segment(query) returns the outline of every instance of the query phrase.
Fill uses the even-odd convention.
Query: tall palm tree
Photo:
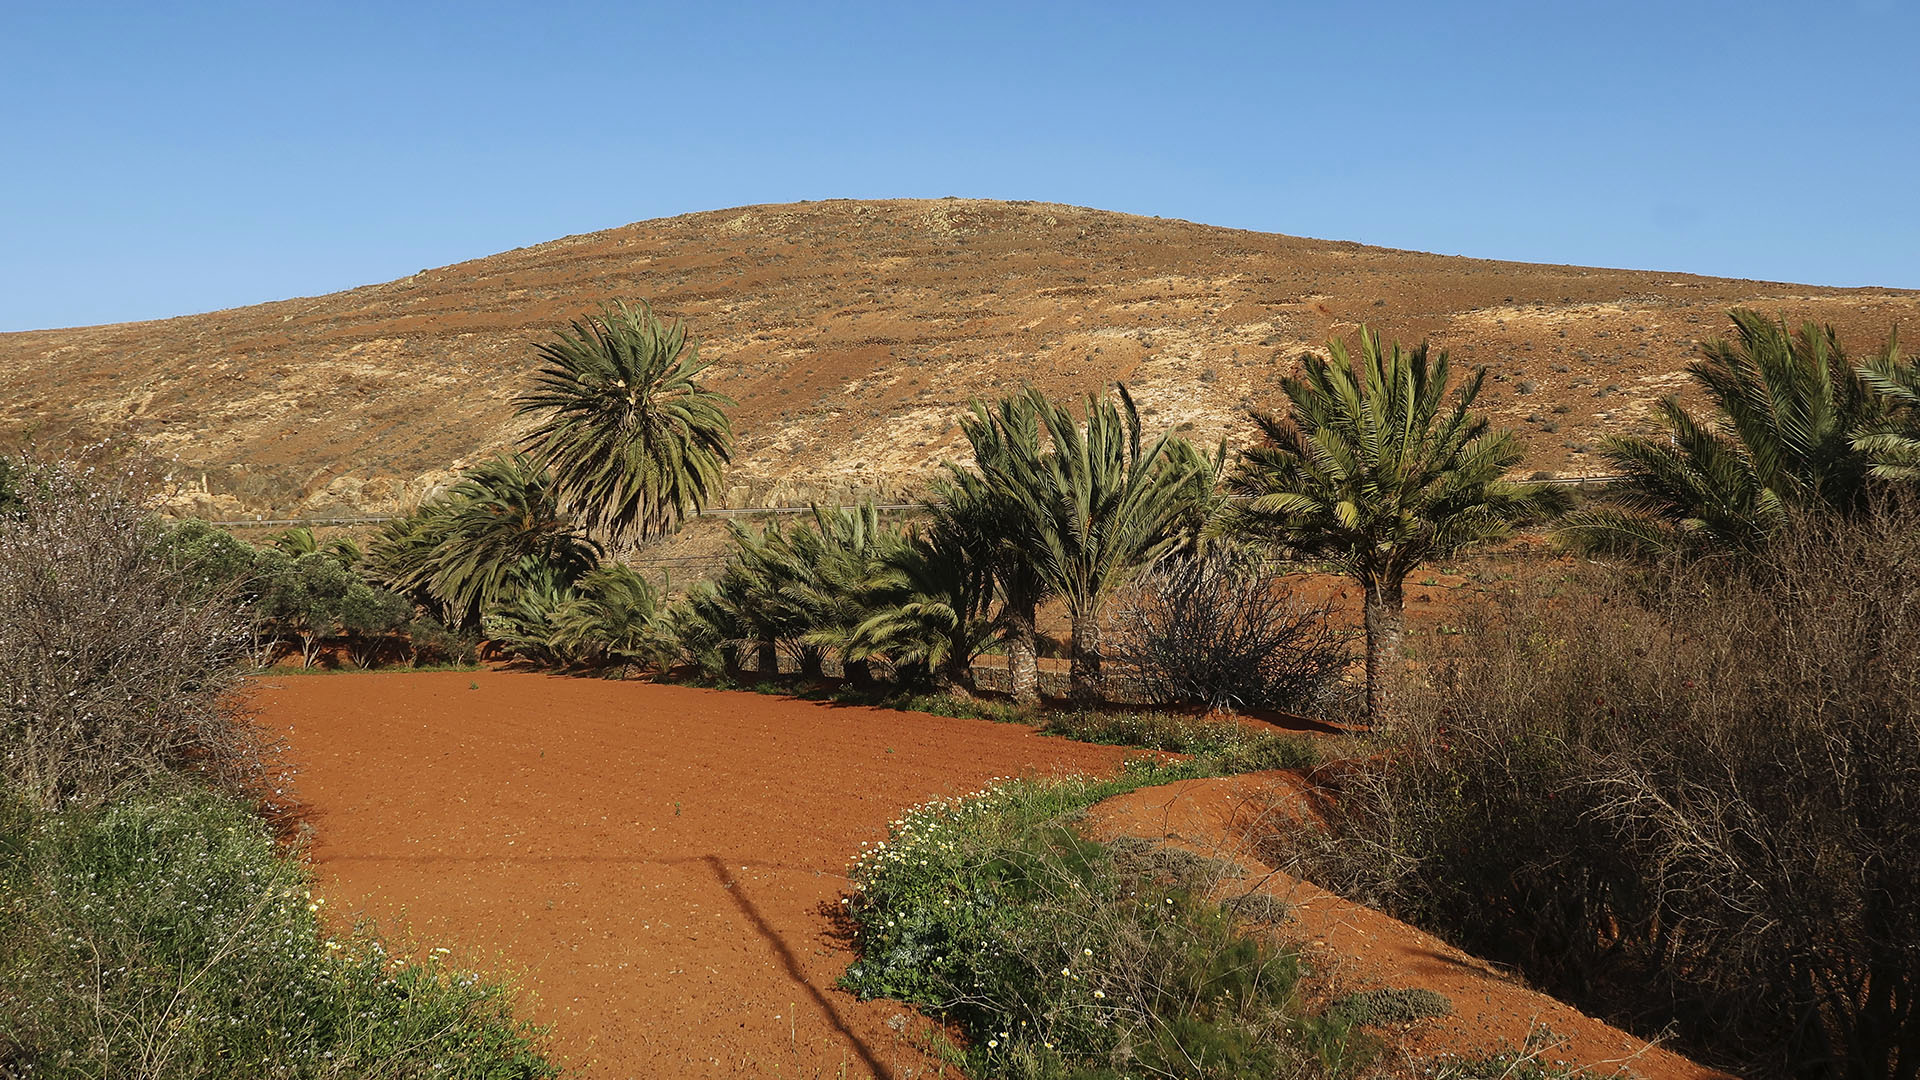
[[[657,536],[673,530],[687,513],[699,510],[717,492],[733,448],[732,430],[724,409],[734,403],[725,396],[703,388],[697,380],[704,367],[683,322],[662,323],[647,305],[621,302],[575,322],[536,351],[545,362],[532,390],[515,399],[518,413],[540,418],[523,442],[528,451],[554,474],[564,505],[615,539]]]
[[[1100,616],[1112,585],[1171,546],[1194,493],[1193,481],[1205,458],[1191,449],[1175,450],[1173,437],[1165,434],[1144,448],[1138,412],[1124,386],[1118,386],[1118,402],[1103,394],[1086,398],[1084,423],[1078,423],[1066,408],[1029,387],[1025,404],[1047,433],[1047,451],[1035,454],[1036,445],[982,464],[989,487],[1015,511],[1014,536],[1034,574],[1066,602],[1072,629],[1072,694],[1081,700],[1096,694],[1101,672]]]
[[[1039,419],[1029,394],[1007,395],[991,406],[977,399],[959,424],[972,449],[975,464],[971,468],[950,464],[948,477],[936,489],[935,504],[954,530],[972,539],[974,556],[985,564],[1001,595],[1000,636],[1008,661],[1011,694],[1017,704],[1029,708],[1039,703],[1036,637],[1038,607],[1052,595],[1052,586],[1038,574],[1023,542],[1019,506],[988,480],[988,475],[1016,471],[1039,457]]]
[[[1603,453],[1624,477],[1607,504],[1568,515],[1560,535],[1586,550],[1647,557],[1714,551],[1750,551],[1763,544],[1792,508],[1823,508],[1852,513],[1865,505],[1876,464],[1864,447],[1880,451],[1883,475],[1899,476],[1901,444],[1896,430],[1885,426],[1900,404],[1902,370],[1891,338],[1885,355],[1858,369],[1850,366],[1832,328],[1807,323],[1796,332],[1751,310],[1731,311],[1737,338],[1707,343],[1689,371],[1714,406],[1716,417],[1703,421],[1670,397],[1660,404],[1669,435],[1664,439],[1627,436],[1607,439]],[[1868,385],[1877,367],[1880,387]]]
[[[1301,374],[1281,383],[1289,401],[1287,414],[1250,412],[1265,441],[1243,453],[1228,484],[1242,500],[1225,508],[1216,530],[1242,533],[1336,565],[1363,588],[1368,709],[1377,724],[1387,717],[1389,682],[1398,663],[1403,635],[1403,581],[1417,566],[1472,544],[1505,536],[1514,525],[1563,509],[1564,494],[1546,485],[1510,482],[1503,477],[1521,461],[1522,450],[1510,431],[1491,431],[1487,420],[1472,410],[1486,373],[1477,368],[1448,400],[1449,363],[1446,351],[1430,352],[1427,345],[1383,350],[1379,335],[1362,326],[1357,357],[1339,339],[1328,342],[1329,357],[1303,356]]]

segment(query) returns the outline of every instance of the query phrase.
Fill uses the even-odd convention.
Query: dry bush
[[[135,468],[62,462],[24,467],[19,507],[0,516],[0,762],[7,780],[44,807],[75,799],[100,800],[131,781],[169,770],[195,770],[226,784],[243,783],[258,769],[259,755],[251,728],[236,718],[226,699],[239,678],[236,663],[248,642],[247,623],[228,597],[209,595],[205,584],[178,564],[143,499],[144,479]]]
[[[1801,519],[1748,568],[1702,567],[1598,578],[1564,594],[1518,597],[1475,614],[1409,704],[1409,746],[1351,771],[1327,809],[1330,833],[1292,848],[1313,873],[1521,969],[1553,990],[1648,1032],[1673,1023],[1699,1052],[1758,1074],[1910,1080],[1920,1069],[1920,664],[1920,510],[1892,505],[1856,523]]]
[[[1117,613],[1106,653],[1111,665],[1110,680],[1129,686],[1150,704],[1198,704],[1217,709],[1272,708],[1308,712],[1325,706],[1334,694],[1351,657],[1346,641],[1331,625],[1329,606],[1300,603],[1267,568],[1259,554],[1218,545],[1202,556],[1168,559],[1136,580]]]

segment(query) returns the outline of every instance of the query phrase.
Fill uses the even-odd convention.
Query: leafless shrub
[[[1267,570],[1258,554],[1218,545],[1203,555],[1168,560],[1141,575],[1120,605],[1107,654],[1114,670],[1109,677],[1131,685],[1150,703],[1197,704],[1219,709],[1276,708],[1306,711],[1319,707],[1338,683],[1351,657],[1346,643],[1330,622],[1328,606],[1301,603]]]
[[[1325,809],[1331,828],[1317,843],[1275,843],[1268,854],[1296,856],[1318,875],[1521,968],[1549,987],[1648,1031],[1673,1023],[1703,1052],[1756,1074],[1906,1080],[1920,1072],[1920,663],[1920,509],[1889,506],[1856,523],[1806,519],[1791,526],[1754,566],[1732,573],[1696,567],[1634,580],[1606,577],[1559,596],[1516,597],[1474,615],[1413,705],[1409,746],[1353,770]]]
[[[30,464],[22,471],[20,506],[0,516],[0,762],[7,780],[44,805],[105,797],[123,784],[166,770],[193,769],[226,783],[241,783],[259,760],[252,730],[236,718],[227,699],[238,678],[235,662],[247,645],[247,625],[229,598],[214,594],[170,557],[159,526],[142,499],[142,477],[124,465]]]

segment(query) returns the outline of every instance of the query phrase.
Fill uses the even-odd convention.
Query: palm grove
[[[1567,546],[1646,559],[1754,550],[1793,508],[1816,506],[1851,513],[1920,476],[1920,377],[1893,345],[1853,366],[1827,328],[1790,329],[1749,311],[1734,311],[1735,341],[1710,343],[1691,371],[1720,414],[1703,420],[1670,399],[1661,408],[1670,438],[1611,438],[1604,451],[1624,479],[1599,501],[1571,513],[1563,489],[1513,478],[1523,459],[1518,441],[1475,409],[1486,370],[1454,380],[1446,352],[1385,342],[1363,327],[1353,353],[1338,339],[1283,382],[1284,408],[1251,413],[1260,440],[1234,460],[1166,432],[1150,438],[1124,385],[1068,404],[1030,388],[973,406],[960,420],[973,461],[948,464],[918,519],[900,525],[868,507],[816,507],[804,524],[748,529],[734,522],[726,567],[670,606],[660,588],[613,556],[668,533],[715,498],[734,447],[726,397],[701,386],[697,342],[643,304],[616,304],[574,322],[537,350],[543,366],[516,406],[533,424],[519,451],[487,462],[373,539],[364,558],[348,543],[319,551],[310,533],[295,529],[249,561],[235,542],[193,526],[186,539],[221,549],[226,571],[255,581],[263,650],[288,640],[310,661],[330,633],[370,659],[381,643],[405,642],[415,658],[452,655],[448,642],[484,635],[526,661],[585,671],[663,670],[689,661],[715,675],[839,669],[856,685],[885,674],[906,685],[966,688],[983,653],[1004,653],[1013,698],[1038,703],[1039,609],[1053,603],[1065,611],[1073,699],[1088,700],[1121,683],[1107,677],[1113,599],[1142,574],[1234,568],[1215,588],[1245,597],[1248,555],[1329,568],[1354,580],[1363,596],[1365,710],[1381,720],[1403,666],[1405,581],[1418,569],[1526,525],[1551,522]],[[1203,685],[1192,693],[1207,702],[1312,707],[1325,701],[1258,699]],[[1142,650],[1128,640],[1124,675],[1138,677]],[[1256,569],[1260,591],[1285,587]]]

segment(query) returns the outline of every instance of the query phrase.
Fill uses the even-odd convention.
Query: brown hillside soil
[[[1113,771],[1126,752],[1040,736],[1022,726],[821,704],[742,693],[500,672],[266,677],[253,697],[263,723],[289,736],[299,795],[314,831],[312,853],[328,912],[340,924],[363,912],[479,969],[519,974],[531,994],[530,1015],[551,1027],[558,1058],[594,1077],[919,1077],[938,1073],[924,1051],[924,1023],[888,1002],[861,1003],[832,985],[853,957],[835,926],[847,862],[863,842],[885,839],[889,817],[928,799],[962,794],[1002,775]]]
[[[1525,986],[1518,979],[1411,926],[1273,869],[1252,855],[1248,838],[1263,829],[1285,827],[1301,813],[1296,776],[1283,772],[1180,782],[1133,792],[1104,801],[1091,811],[1086,829],[1098,839],[1135,836],[1166,841],[1212,857],[1233,859],[1246,870],[1244,877],[1225,883],[1230,892],[1265,892],[1293,905],[1292,915],[1275,933],[1304,947],[1338,992],[1388,988],[1425,988],[1447,996],[1453,1015],[1400,1025],[1378,1032],[1389,1039],[1393,1060],[1410,1067],[1418,1060],[1444,1054],[1471,1056],[1535,1046],[1543,1062],[1565,1061],[1603,1078],[1623,1071],[1651,1080],[1721,1080],[1725,1075],[1633,1036]]]
[[[738,208],[649,221],[523,248],[348,291],[160,321],[0,335],[0,442],[124,432],[179,467],[178,509],[216,517],[389,513],[407,506],[459,468],[512,443],[520,428],[510,404],[536,369],[532,346],[607,298],[643,298],[690,323],[712,365],[707,382],[735,398],[740,451],[729,479],[729,506],[839,500],[856,491],[909,492],[964,445],[956,419],[971,397],[997,395],[1027,382],[1064,396],[1126,380],[1153,431],[1175,429],[1205,443],[1251,438],[1244,405],[1271,406],[1300,353],[1366,323],[1407,342],[1425,338],[1493,371],[1482,399],[1496,424],[1518,428],[1529,454],[1522,472],[1601,473],[1597,437],[1646,429],[1657,399],[1685,389],[1698,341],[1727,334],[1726,308],[1738,305],[1834,324],[1852,349],[1878,346],[1893,323],[1915,323],[1920,292],[1885,289],[1834,289],[1652,272],[1495,262],[1253,232],[1050,204],[949,199],[817,202]]]

